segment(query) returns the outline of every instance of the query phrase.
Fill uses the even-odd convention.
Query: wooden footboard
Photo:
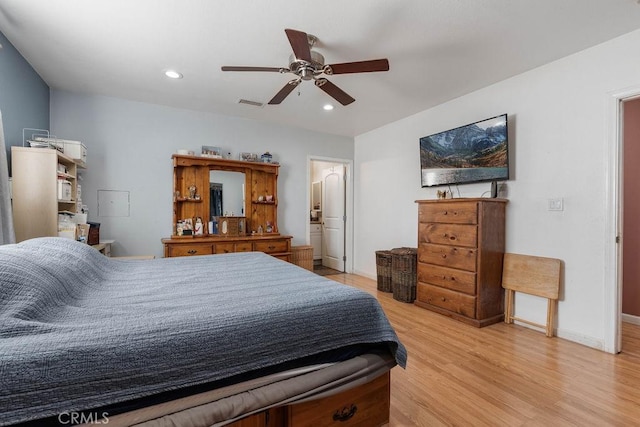
[[[231,427],[299,427],[352,426],[373,427],[385,425],[389,420],[390,394],[390,372],[386,372],[370,382],[335,395],[320,399],[271,409],[240,420],[229,425]]]

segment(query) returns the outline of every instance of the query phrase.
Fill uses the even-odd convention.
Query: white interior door
[[[345,268],[345,194],[344,165],[339,165],[323,170],[322,176],[323,185],[322,200],[322,213],[323,233],[322,237],[323,247],[322,265],[343,272]]]

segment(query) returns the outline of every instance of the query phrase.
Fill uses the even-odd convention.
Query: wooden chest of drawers
[[[221,254],[226,253],[256,251],[267,253],[273,256],[286,261],[291,262],[291,236],[285,236],[279,235],[246,236],[244,237],[217,237],[170,238],[162,239],[164,246],[164,257],[170,257]]]
[[[502,268],[505,240],[505,215],[506,199],[448,199],[446,200],[419,200],[418,231],[418,253],[416,305],[451,317],[478,327],[502,321],[504,317],[504,293],[501,286]]]

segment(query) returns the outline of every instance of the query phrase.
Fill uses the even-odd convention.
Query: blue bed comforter
[[[206,383],[333,349],[361,343],[386,343],[400,366],[406,366],[406,352],[374,297],[362,291],[331,281],[262,253],[248,253],[135,261],[109,259],[86,245],[60,238],[39,238],[13,245],[0,246],[0,426],[8,424],[117,403],[166,391]]]

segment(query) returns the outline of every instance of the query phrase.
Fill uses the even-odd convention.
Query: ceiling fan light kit
[[[389,71],[389,63],[387,59],[381,59],[334,64],[325,64],[324,56],[310,48],[317,42],[317,37],[298,30],[284,29],[293,51],[289,59],[289,68],[240,66],[222,66],[221,71],[251,71],[289,73],[294,74],[297,78],[289,81],[268,103],[272,105],[280,104],[302,81],[314,80],[315,85],[344,106],[354,103],[355,99],[321,75],[331,76],[329,75],[385,71]]]

